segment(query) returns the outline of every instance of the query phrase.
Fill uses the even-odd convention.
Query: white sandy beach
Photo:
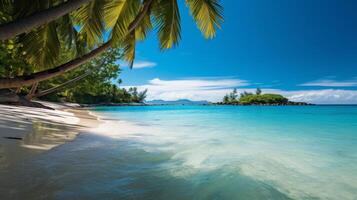
[[[38,108],[18,106],[0,105],[0,169],[5,169],[14,163],[51,149],[66,142],[73,140],[81,131],[85,131],[86,129],[95,127],[98,123],[97,117],[91,114],[86,110],[78,109],[78,106],[69,104],[65,105],[45,102],[40,102],[56,110],[53,110]]]

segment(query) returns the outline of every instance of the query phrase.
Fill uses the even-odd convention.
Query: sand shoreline
[[[0,105],[0,170],[3,170],[15,165],[19,162],[50,150],[56,147],[71,141],[75,139],[80,134],[98,126],[101,123],[98,117],[96,116],[87,109],[80,108],[78,105],[72,104],[60,104],[45,102],[40,102],[45,105],[55,109],[56,110],[51,110],[40,108],[36,108],[20,106],[4,105]]]

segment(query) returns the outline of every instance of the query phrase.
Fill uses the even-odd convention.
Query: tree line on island
[[[312,105],[304,102],[294,102],[290,101],[285,97],[279,94],[273,94],[265,93],[267,94],[262,94],[262,90],[259,88],[257,88],[255,93],[247,92],[245,91],[239,94],[238,93],[237,89],[233,89],[233,91],[227,94],[223,97],[223,101],[218,103],[218,104],[231,105]]]
[[[179,5],[177,0],[72,0],[68,1],[58,0],[43,0],[39,1],[17,0],[1,0],[0,5],[0,103],[13,102],[37,98],[90,103],[107,102],[141,102],[145,97],[146,91],[139,92],[136,88],[128,89],[119,88],[120,84],[116,81],[120,70],[115,61],[120,60],[126,61],[131,69],[134,65],[136,42],[145,40],[150,31],[156,30],[161,51],[177,46],[181,38],[181,24]],[[210,39],[214,37],[223,20],[222,8],[218,0],[185,0],[186,4],[193,18],[204,37]]]

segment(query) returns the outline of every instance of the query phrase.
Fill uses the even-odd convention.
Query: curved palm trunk
[[[147,0],[145,3],[145,4],[140,12],[136,17],[130,24],[128,28],[128,33],[130,33],[135,30],[137,26],[138,26],[145,16],[146,13],[150,12],[150,10],[153,0]]]
[[[68,71],[74,69],[87,62],[94,58],[102,53],[110,47],[110,41],[108,41],[101,46],[95,49],[89,53],[85,55],[70,61],[57,67],[43,71],[35,73],[31,75],[26,76],[22,76],[11,78],[4,78],[0,79],[0,89],[7,88],[16,88],[18,87],[31,85],[37,82],[43,81],[63,74]]]
[[[45,24],[54,20],[77,9],[86,3],[87,3],[93,0],[70,0],[65,3],[59,5],[42,11],[37,12],[27,17],[18,19],[9,23],[0,25],[0,40],[10,39],[18,35],[29,31],[41,25]]]
[[[83,74],[70,80],[63,83],[59,85],[43,91],[37,93],[32,96],[34,98],[44,96],[49,94],[60,90],[64,88],[64,87],[76,82],[83,79],[84,78],[91,74],[91,71],[88,72]]]
[[[9,88],[16,88],[24,86],[28,86],[33,84],[37,82],[43,81],[57,76],[62,74],[70,70],[74,69],[87,62],[99,55],[109,48],[111,44],[111,40],[110,40],[99,47],[84,55],[78,58],[76,58],[66,63],[51,69],[50,69],[25,76],[20,76],[12,78],[4,78],[0,79],[0,89]],[[147,0],[143,8],[133,21],[129,27],[128,33],[133,32],[138,25],[140,21],[144,18],[145,15],[150,9],[151,4],[154,0]]]

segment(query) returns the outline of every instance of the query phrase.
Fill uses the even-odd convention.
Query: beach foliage
[[[33,67],[28,63],[26,59],[23,59],[22,53],[18,44],[17,44],[12,40],[8,40],[8,41],[1,43],[0,44],[0,77],[2,78],[9,77],[13,77],[25,74],[31,74],[33,71]]]
[[[120,58],[121,54],[119,49],[111,49],[77,69],[58,77],[42,82],[39,86],[38,91],[44,90],[55,87],[69,80],[71,80],[84,74],[88,75],[76,82],[68,85],[62,89],[41,97],[39,99],[54,101],[60,101],[82,103],[88,104],[111,103],[140,103],[144,101],[146,97],[146,90],[142,91],[138,91],[137,88],[122,88],[119,86],[121,82],[119,78],[121,70],[117,60]]]
[[[223,103],[226,104],[239,104],[243,105],[260,104],[286,104],[289,102],[288,99],[283,96],[279,94],[262,94],[262,90],[258,88],[257,89],[255,94],[244,91],[240,95],[238,99],[237,91],[235,88],[231,93],[227,94],[223,97]]]
[[[13,32],[9,27],[21,28],[25,22],[32,22],[31,29],[16,35],[12,38],[13,42],[18,45],[22,56],[36,71],[28,75],[0,78],[0,88],[15,88],[33,84],[50,79],[77,68],[111,48],[119,48],[122,54],[121,59],[127,61],[132,67],[135,57],[135,46],[138,41],[146,39],[147,34],[153,29],[157,31],[160,50],[168,49],[177,45],[181,37],[180,13],[177,0],[82,0],[72,1],[52,0],[30,1],[9,1],[0,5],[0,29]],[[204,37],[209,38],[214,37],[223,20],[221,7],[218,0],[186,0],[186,4],[193,18]],[[64,4],[71,5],[63,9],[61,14],[54,12],[57,8],[61,8]],[[48,19],[32,17],[45,12]],[[5,43],[7,39],[0,42]],[[63,54],[67,55],[65,60]]]
[[[41,94],[37,97],[43,100],[72,102],[83,103],[130,103],[134,102],[139,103],[144,101],[146,96],[146,90],[142,91],[139,91],[135,88],[129,88],[127,89],[119,87],[121,81],[119,77],[121,70],[117,60],[120,59],[121,53],[120,49],[109,49],[101,55],[78,68],[55,78],[41,82],[38,86],[35,95]],[[19,51],[20,51],[18,46],[10,41],[7,43],[0,44],[0,77],[12,77],[25,74],[30,74],[37,69],[31,65],[22,57],[17,57]],[[17,92],[26,96],[32,87],[23,87]],[[50,90],[51,92],[42,96],[42,92]],[[63,84],[68,82],[71,83],[63,85]],[[67,52],[67,54],[71,54],[71,52]],[[65,58],[68,55],[64,54]],[[51,91],[52,88],[56,89]]]

